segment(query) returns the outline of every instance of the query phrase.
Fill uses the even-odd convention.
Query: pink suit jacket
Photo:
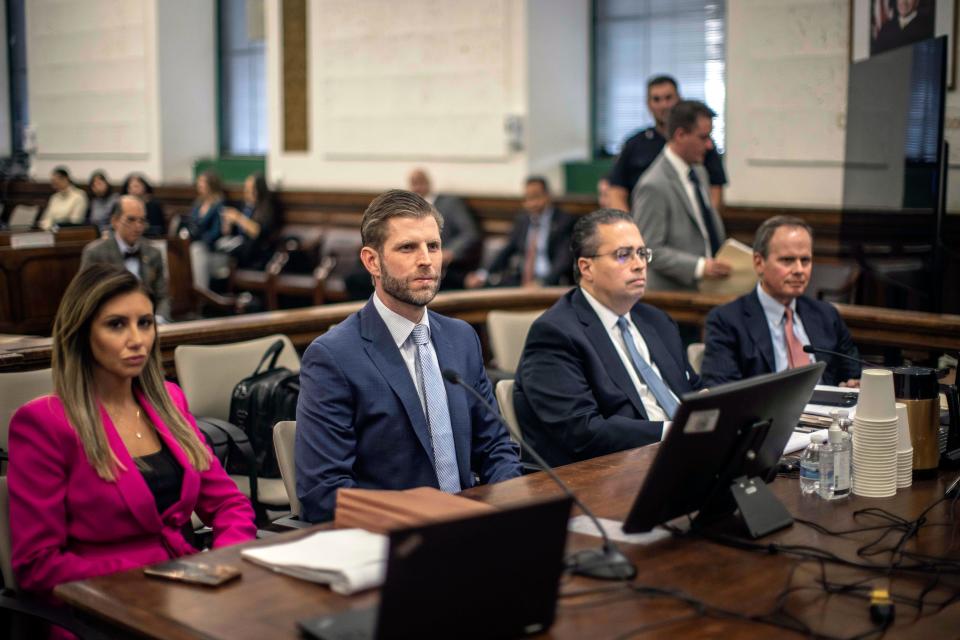
[[[184,470],[180,499],[160,514],[153,496],[105,410],[101,406],[101,415],[109,444],[126,470],[120,468],[115,482],[101,480],[87,460],[76,432],[69,424],[58,396],[39,397],[19,409],[10,421],[8,484],[9,482],[13,566],[20,589],[45,592],[62,583],[121,571],[197,552],[182,536],[181,529],[195,512],[213,531],[214,548],[255,538],[254,511],[214,456],[207,471],[198,472],[144,396],[137,390],[138,399],[161,437]],[[167,383],[167,390],[177,408],[196,429],[182,391],[172,383]]]

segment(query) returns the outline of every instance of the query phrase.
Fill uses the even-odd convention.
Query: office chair
[[[52,393],[53,389],[51,368],[31,371],[6,373],[0,374],[0,476],[5,474],[5,462],[7,458],[9,422],[15,412],[20,406],[37,397]]]
[[[291,516],[300,516],[301,506],[296,493],[296,484],[294,451],[296,431],[296,421],[281,421],[276,424],[273,431],[273,441],[281,476],[287,495]]]
[[[285,343],[276,365],[298,372],[300,368],[300,360],[288,336],[276,334],[270,336],[232,344],[210,345],[180,345],[175,350],[174,357],[178,380],[185,394],[192,415],[227,422],[229,418],[230,402],[234,388],[239,381],[253,372],[268,347],[279,339]],[[240,490],[250,498],[260,522],[267,519],[266,509],[286,511],[289,503],[282,479],[237,475],[231,475]]]
[[[492,354],[498,369],[511,374],[515,373],[524,347],[527,335],[532,324],[544,311],[520,311],[520,312],[493,310],[488,313],[486,323]]]
[[[701,342],[695,342],[687,345],[687,354],[688,360],[692,368],[697,374],[701,373],[702,362],[704,357],[705,347],[705,343]]]
[[[9,496],[6,476],[0,476],[0,573],[3,579],[3,588],[0,592],[0,608],[21,616],[11,615],[11,638],[26,638],[43,637],[44,631],[33,627],[39,624],[49,623],[65,628],[79,637],[97,640],[104,640],[106,636],[87,627],[87,625],[74,617],[72,609],[60,606],[53,606],[48,603],[18,592],[12,565],[10,520],[9,511]]]

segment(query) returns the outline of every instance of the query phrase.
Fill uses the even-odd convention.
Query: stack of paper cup
[[[910,487],[912,483],[913,459],[913,450],[911,442],[906,404],[897,402],[895,405],[898,417],[897,474],[897,488],[903,488]]]
[[[879,498],[895,496],[898,476],[897,456],[899,436],[899,419],[896,411],[892,372],[888,370],[869,369],[862,372],[859,398],[854,421],[855,434],[853,440],[853,493],[859,496]]]

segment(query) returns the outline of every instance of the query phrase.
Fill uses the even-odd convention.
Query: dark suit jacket
[[[531,220],[529,214],[521,213],[517,218],[512,229],[507,243],[494,259],[489,268],[488,283],[497,286],[515,286],[521,284],[527,241],[527,235]],[[572,280],[572,254],[569,247],[572,228],[576,219],[554,207],[549,230],[547,253],[552,268],[542,284],[549,285],[569,284]]]
[[[144,240],[140,240],[140,278],[153,292],[157,299],[156,314],[167,320],[171,320],[167,281],[160,251]],[[114,237],[110,237],[94,241],[84,247],[82,254],[81,270],[90,264],[97,263],[106,263],[124,267],[123,255]]]
[[[663,422],[649,422],[641,400],[605,328],[578,287],[566,294],[531,326],[517,372],[514,394],[515,410],[525,439],[552,465],[560,465],[660,441]],[[639,302],[631,311],[631,318],[640,331],[665,382],[678,397],[700,387],[699,378],[690,367],[675,323],[663,311]]]
[[[729,303],[713,309],[708,315],[706,323],[706,343],[701,372],[705,386],[743,379],[775,371],[775,359],[772,341],[767,321],[756,290]],[[835,307],[828,303],[801,296],[797,301],[796,311],[813,346],[847,354],[856,359],[859,355],[847,328]],[[816,354],[816,360],[828,363],[821,380],[823,384],[836,385],[840,382],[861,377],[860,364],[835,356]]]
[[[297,489],[305,520],[315,522],[332,518],[334,511],[336,490],[344,486],[396,490],[424,486],[438,487],[429,429],[416,388],[398,348],[371,300],[365,307],[317,339],[306,349],[301,366],[295,454]],[[502,424],[462,387],[445,383],[462,488],[474,486],[474,471],[483,483],[496,482],[521,475],[517,449]],[[495,407],[495,402],[483,366],[479,340],[474,330],[466,323],[428,311],[432,340],[441,370],[453,369]]]
[[[444,226],[442,232],[442,249],[452,251],[455,256],[451,265],[475,270],[482,249],[481,244],[481,235],[473,215],[462,198],[452,195],[438,194],[434,203],[435,208],[440,212],[444,220]]]

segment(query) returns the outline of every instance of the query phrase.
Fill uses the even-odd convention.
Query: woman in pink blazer
[[[255,538],[254,510],[203,442],[180,388],[163,380],[154,320],[154,303],[141,282],[122,267],[94,264],[74,278],[61,301],[54,327],[52,364],[55,395],[38,398],[20,408],[10,422],[8,471],[13,565],[20,589],[47,593],[60,583],[112,573],[198,552],[182,535],[194,512],[213,529],[214,548]]]

